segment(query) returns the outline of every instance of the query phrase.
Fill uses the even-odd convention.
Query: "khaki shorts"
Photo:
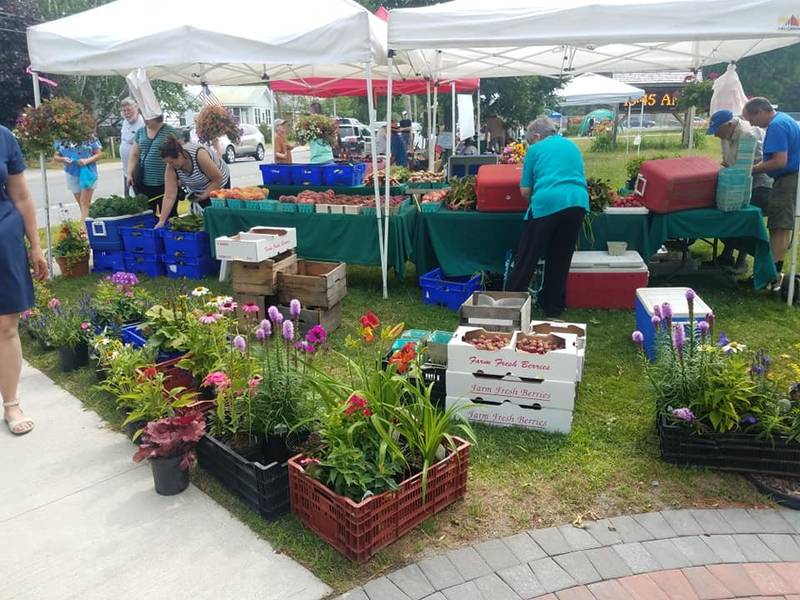
[[[791,230],[794,226],[794,218],[797,190],[798,178],[798,174],[789,174],[775,179],[769,198],[768,206],[765,214],[768,218],[768,228],[771,230]]]

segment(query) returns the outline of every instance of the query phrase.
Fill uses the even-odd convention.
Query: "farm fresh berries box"
[[[481,399],[476,399],[452,397],[448,395],[446,399],[446,408],[459,407],[459,415],[470,422],[503,427],[518,427],[537,431],[561,433],[570,433],[573,415],[572,410],[563,410],[544,407],[537,403],[517,403],[509,400],[501,401],[488,401]]]
[[[260,262],[274,257],[287,251],[295,249],[297,245],[296,228],[289,228],[254,227],[247,232],[241,232],[234,236],[222,236],[215,239],[216,256],[217,260],[231,260],[247,262]]]
[[[493,405],[508,401],[521,405],[538,405],[543,408],[566,410],[573,410],[575,398],[576,385],[570,382],[549,380],[535,380],[507,377],[499,378],[449,370],[446,375],[447,396],[454,398],[464,398]]]
[[[531,321],[528,332],[542,335],[553,334],[569,334],[577,336],[576,343],[578,362],[578,381],[582,381],[582,375],[583,371],[586,347],[586,336],[587,328],[586,324],[578,323],[539,321]]]

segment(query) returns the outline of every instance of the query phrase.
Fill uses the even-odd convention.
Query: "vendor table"
[[[655,253],[666,240],[676,238],[746,238],[741,241],[750,246],[744,249],[754,256],[754,284],[757,289],[763,288],[778,276],[769,245],[769,238],[761,210],[753,205],[740,210],[727,212],[716,209],[699,209],[682,211],[666,214],[651,214],[648,245],[643,256],[648,257]]]
[[[332,190],[337,194],[348,195],[353,195],[374,196],[374,185],[346,186],[331,186],[327,185],[311,186],[285,185],[271,184],[266,186],[269,191],[268,198],[278,200],[281,195],[296,195],[303,191],[310,191],[321,192]],[[390,195],[401,195],[405,193],[406,189],[406,185],[403,184],[395,186],[390,186]],[[385,186],[382,184],[380,187],[381,198],[385,192]]]
[[[210,207],[204,211],[205,227],[212,241],[212,253],[215,253],[214,243],[215,237],[235,234],[255,226],[293,227],[297,229],[297,254],[306,259],[337,261],[361,265],[381,265],[375,215],[344,215],[268,212],[261,210],[220,208]],[[388,266],[393,268],[399,277],[404,276],[406,261],[411,257],[417,214],[415,206],[407,206],[398,215],[389,217],[389,233]]]
[[[441,210],[433,213],[421,213],[418,217],[416,235],[414,243],[414,261],[420,274],[428,272],[438,266],[449,276],[462,276],[484,271],[503,273],[506,253],[510,249],[515,252],[522,232],[524,222],[522,213],[488,213]],[[593,216],[591,220],[591,234],[584,230],[580,236],[579,250],[606,250],[606,241],[627,241],[629,249],[639,251],[645,259],[650,255],[645,253],[648,246],[648,229],[647,214],[611,215],[603,213]]]

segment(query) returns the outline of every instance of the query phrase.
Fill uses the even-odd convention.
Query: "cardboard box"
[[[344,205],[332,204],[330,205],[329,206],[329,213],[332,214],[344,214]]]
[[[479,350],[472,345],[469,340],[482,334],[496,334],[480,328],[460,326],[448,346],[448,368],[454,371],[501,376],[513,375],[520,378],[575,382],[578,377],[578,359],[577,336],[573,334],[552,334],[551,338],[563,347],[548,352],[542,355],[529,353],[516,350],[516,341],[521,332],[508,333],[495,332],[508,339],[508,343],[498,351]]]
[[[468,373],[448,370],[446,379],[447,391],[447,396],[483,400],[489,402],[503,402],[507,400],[519,404],[539,404],[543,407],[562,410],[573,410],[575,400],[576,384],[569,382],[546,380],[532,380],[506,377],[502,378],[484,376]]]
[[[298,268],[298,259],[293,250],[269,259],[256,263],[237,261],[232,262],[232,283],[235,293],[267,296],[276,295],[278,288],[278,278],[280,272],[296,273]]]
[[[483,327],[496,331],[504,331],[508,332],[517,330],[524,331],[528,328],[530,322],[531,306],[531,296],[526,292],[508,292],[482,291],[473,293],[461,306],[459,311],[460,317],[460,324],[478,327]]]
[[[294,250],[297,245],[295,228],[281,228],[255,227],[247,232],[241,232],[234,236],[222,236],[215,239],[216,256],[217,260],[227,260],[257,263],[274,257],[289,250]]]
[[[523,405],[508,401],[497,404],[468,398],[453,397],[448,394],[445,405],[447,409],[456,406],[460,408],[459,415],[470,422],[503,427],[518,427],[542,432],[569,433],[571,429],[573,411],[545,408],[538,404]]]
[[[587,328],[586,324],[578,323],[538,321],[532,321],[528,330],[533,333],[546,334],[552,333],[556,334],[563,333],[573,334],[577,336],[576,344],[578,360],[578,377],[577,381],[582,381],[582,375],[584,366],[586,346],[586,338]]]
[[[329,309],[336,305],[345,297],[347,292],[346,281],[346,263],[299,260],[297,264],[297,269],[294,273],[283,272],[278,274],[278,298],[281,303],[287,304],[293,299],[298,299],[304,306]]]

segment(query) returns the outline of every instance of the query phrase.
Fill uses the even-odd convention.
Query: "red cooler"
[[[629,309],[635,308],[637,288],[647,287],[649,272],[641,256],[636,251],[628,251],[623,255],[615,257],[604,251],[579,251],[574,253],[566,286],[566,306],[570,308]]]
[[[481,212],[525,212],[528,208],[530,203],[522,199],[520,188],[522,164],[500,164],[498,165],[484,165],[480,167],[476,179],[477,210]]]
[[[702,156],[644,161],[637,179],[634,193],[641,198],[641,203],[655,213],[669,213],[690,209],[707,208],[716,206],[715,202],[718,174],[721,167],[715,160]]]

